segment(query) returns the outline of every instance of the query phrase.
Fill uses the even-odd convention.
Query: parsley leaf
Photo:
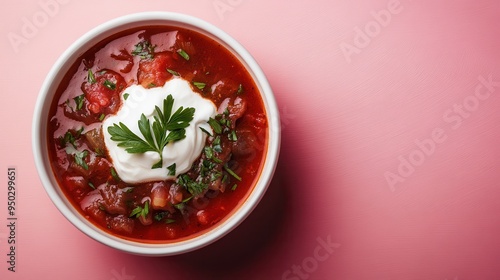
[[[177,52],[180,56],[182,56],[185,60],[189,61],[190,58],[188,54],[182,49],[178,49]]]
[[[186,108],[180,107],[172,114],[174,100],[172,95],[168,95],[163,102],[163,110],[156,106],[155,108],[156,114],[153,123],[143,114],[138,122],[138,126],[143,138],[137,135],[133,132],[123,123],[114,124],[108,128],[108,132],[111,136],[111,140],[117,142],[119,147],[123,147],[128,153],[144,153],[150,151],[158,153],[161,159],[151,167],[153,168],[161,168],[163,163],[162,151],[168,143],[178,141],[185,138],[185,130],[193,119],[195,111],[195,108],[190,107]]]
[[[217,120],[213,118],[209,118],[208,123],[212,128],[216,134],[221,134],[222,132],[222,128],[220,124]]]
[[[149,213],[149,200],[146,200],[144,207],[138,206],[132,210],[132,211],[129,216],[129,217],[133,217],[138,218],[142,216],[144,219]]]
[[[193,82],[193,85],[197,87],[198,89],[203,90],[205,88],[206,84],[207,83],[199,82]]]
[[[180,76],[180,74],[178,72],[171,69],[166,69],[166,71],[175,76]]]
[[[173,163],[173,164],[167,167],[168,171],[169,171],[168,174],[170,176],[175,176],[176,172],[176,163]]]
[[[234,171],[229,168],[227,164],[225,164],[224,167],[225,170],[232,176],[239,181],[243,180],[242,179],[241,177],[237,175]]]
[[[177,183],[182,186],[190,193],[194,196],[201,194],[204,190],[208,188],[208,184],[201,182],[195,181],[188,176],[188,175],[184,174],[184,175],[178,177]]]
[[[156,46],[151,45],[151,43],[147,40],[143,40],[135,45],[135,49],[130,53],[135,56],[138,56],[143,59],[152,59],[154,56],[154,50]]]
[[[88,154],[88,150],[85,150],[81,152],[76,151],[74,155],[74,159],[76,164],[80,166],[86,170],[88,170],[89,167],[88,166],[84,159]]]
[[[115,90],[116,88],[116,84],[109,80],[105,80],[103,84],[104,84],[105,87],[111,90]]]
[[[87,79],[90,84],[92,84],[96,83],[95,75],[93,73],[91,69],[89,69],[88,72]]]

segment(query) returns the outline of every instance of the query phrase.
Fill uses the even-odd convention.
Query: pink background
[[[0,149],[0,279],[103,279],[107,280],[182,279],[500,279],[500,171],[500,109],[500,19],[500,2],[496,0],[432,0],[285,1],[214,0],[192,1],[122,1],[30,0],[12,1],[0,11],[1,76],[0,113],[2,135]],[[181,12],[199,17],[223,29],[242,43],[254,56],[265,72],[275,92],[281,114],[283,130],[282,151],[275,178],[265,198],[252,215],[235,231],[215,244],[198,251],[175,257],[149,258],[130,255],[105,247],[81,233],[65,220],[48,198],[37,176],[31,150],[31,118],[38,91],[46,74],[59,55],[77,38],[100,23],[130,13],[153,10]],[[7,272],[7,185],[6,170],[9,165],[18,169],[17,273]],[[22,33],[25,22],[38,23],[37,30],[26,37]],[[15,34],[25,40],[17,46],[8,39]],[[54,2],[48,16],[41,3]],[[320,245],[325,242],[334,243],[329,252]],[[493,81],[487,88],[480,79]]]

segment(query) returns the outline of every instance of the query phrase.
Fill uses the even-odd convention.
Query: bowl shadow
[[[245,266],[250,266],[252,262],[256,261],[260,253],[267,248],[279,237],[284,227],[288,205],[288,201],[287,189],[283,183],[282,177],[285,171],[279,160],[273,177],[265,195],[257,206],[252,212],[239,226],[222,238],[214,243],[198,250],[181,255],[171,257],[167,257],[163,260],[173,263],[181,268],[183,268],[193,274],[200,274],[201,279],[210,279],[215,276],[217,279],[236,271],[244,271]],[[220,270],[223,261],[224,272]]]

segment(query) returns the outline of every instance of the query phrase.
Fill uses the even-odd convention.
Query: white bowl
[[[272,90],[262,70],[247,50],[228,34],[213,25],[194,17],[177,13],[161,12],[145,12],[125,16],[111,20],[91,30],[76,41],[60,56],[48,74],[42,86],[36,103],[33,121],[32,134],[34,159],[42,183],[50,198],[58,209],[71,223],[88,236],[108,246],[134,254],[154,256],[162,256],[179,254],[198,249],[216,241],[231,231],[245,219],[257,205],[266,191],[274,172],[278,158],[280,143],[280,125],[279,114]],[[103,231],[84,218],[72,205],[60,188],[54,175],[49,160],[47,144],[47,132],[49,108],[59,84],[71,65],[76,61],[78,57],[98,42],[120,31],[142,26],[152,26],[161,25],[177,26],[197,31],[219,41],[235,54],[243,63],[252,76],[262,96],[269,126],[268,145],[264,164],[259,179],[243,203],[221,222],[207,232],[192,238],[173,243],[157,244],[136,242],[120,238]]]

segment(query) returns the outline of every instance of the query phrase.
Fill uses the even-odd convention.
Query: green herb
[[[138,123],[139,129],[144,139],[134,133],[125,125],[121,123],[108,127],[108,132],[111,136],[111,140],[118,142],[118,146],[123,148],[130,153],[144,153],[150,151],[159,153],[160,160],[151,167],[154,168],[161,168],[163,163],[162,151],[168,143],[178,141],[185,138],[185,129],[193,119],[194,115],[195,109],[191,107],[186,108],[180,107],[172,114],[172,109],[174,101],[172,95],[168,95],[164,100],[163,105],[163,111],[157,106],[155,107],[156,115],[152,124],[148,118],[143,113]]]
[[[155,214],[154,219],[157,221],[161,221],[167,214],[167,212],[159,212]]]
[[[104,157],[105,155],[104,151],[100,148],[96,148],[95,151],[97,157]]]
[[[88,184],[92,189],[96,189],[93,183],[89,182]]]
[[[214,172],[213,171],[210,175],[210,180],[211,182],[215,181],[220,178],[222,177],[222,173],[218,171]]]
[[[194,197],[192,196],[190,197],[189,197],[185,199],[179,203],[172,205],[179,210],[181,210],[181,211],[186,207],[186,203]]]
[[[84,103],[85,99],[85,95],[83,94],[80,95],[73,98],[76,104],[76,110],[79,110],[83,108]]]
[[[213,156],[213,151],[212,147],[208,146],[205,146],[204,148],[205,156],[209,159],[211,159]]]
[[[64,136],[64,137],[61,138],[61,142],[62,146],[66,146],[68,142],[69,143],[75,148],[76,148],[75,140],[76,142],[76,140],[72,133],[69,131],[67,131]]]
[[[111,176],[117,181],[120,181],[120,179],[116,171],[112,166],[110,169]]]
[[[156,46],[151,45],[150,41],[144,40],[136,44],[134,49],[131,53],[132,55],[137,56],[138,56],[143,59],[152,59],[154,56],[154,50]]]
[[[90,84],[92,84],[96,83],[96,80],[94,75],[91,69],[89,69],[88,72],[87,79]]]
[[[146,200],[144,207],[138,206],[132,210],[131,215],[130,213],[129,217],[133,217],[138,218],[142,216],[145,219],[149,212],[149,200]]]
[[[237,92],[237,94],[239,94],[243,93],[244,90],[242,84],[239,84]]]
[[[70,130],[67,131],[63,137],[60,137],[61,145],[66,147],[69,142],[76,150],[76,140],[80,137],[82,133],[84,128],[82,126],[80,129],[75,132],[75,134]]]
[[[237,137],[235,130],[232,130],[230,134],[228,136],[229,140],[234,142],[237,141],[238,138]]]
[[[124,190],[124,192],[128,193],[132,193],[134,189],[134,187],[130,187],[122,189]]]
[[[208,188],[208,184],[202,182],[198,182],[191,179],[188,175],[184,174],[184,175],[178,177],[177,183],[182,186],[190,193],[194,196],[201,194],[204,190]]]
[[[239,185],[235,184],[234,184],[231,189],[233,192],[237,187]]]
[[[225,164],[224,167],[225,170],[232,176],[239,181],[240,181],[243,179],[239,176]]]
[[[123,95],[123,99],[126,100],[128,99],[129,95],[129,93],[124,93]]]
[[[185,60],[189,61],[190,58],[188,54],[182,49],[178,49],[177,52],[180,56],[182,56]]]
[[[153,83],[149,83],[148,86],[148,88],[152,88],[156,86],[157,85]]]
[[[208,131],[202,127],[200,126],[199,128],[205,133],[209,136],[212,136],[212,134]]]
[[[166,219],[165,222],[167,224],[175,223],[177,221],[173,219]]]
[[[175,71],[170,69],[166,69],[166,71],[175,76],[180,76],[180,74],[179,73]]]
[[[99,121],[100,121],[104,120],[105,116],[105,114],[101,114],[99,117]]]
[[[219,164],[223,162],[222,160],[216,157],[212,157],[212,159],[214,162]]]
[[[206,84],[207,83],[199,82],[193,82],[193,85],[197,87],[198,89],[203,90],[205,88]]]
[[[116,84],[111,81],[107,80],[105,80],[103,84],[104,84],[105,87],[111,90],[115,90],[116,88]]]
[[[176,163],[173,163],[173,164],[167,167],[168,171],[169,171],[168,174],[170,176],[175,176],[176,172]]]
[[[213,118],[209,118],[208,123],[212,128],[216,134],[221,134],[222,132],[222,128],[220,124],[217,120]]]
[[[220,141],[220,136],[216,136],[213,142],[212,141],[212,146],[214,150],[215,151],[219,153],[223,152],[222,151],[221,142],[220,144],[221,139]]]
[[[88,154],[88,150],[85,150],[81,152],[76,151],[74,154],[75,163],[80,166],[86,170],[88,170],[88,166],[84,159]]]

